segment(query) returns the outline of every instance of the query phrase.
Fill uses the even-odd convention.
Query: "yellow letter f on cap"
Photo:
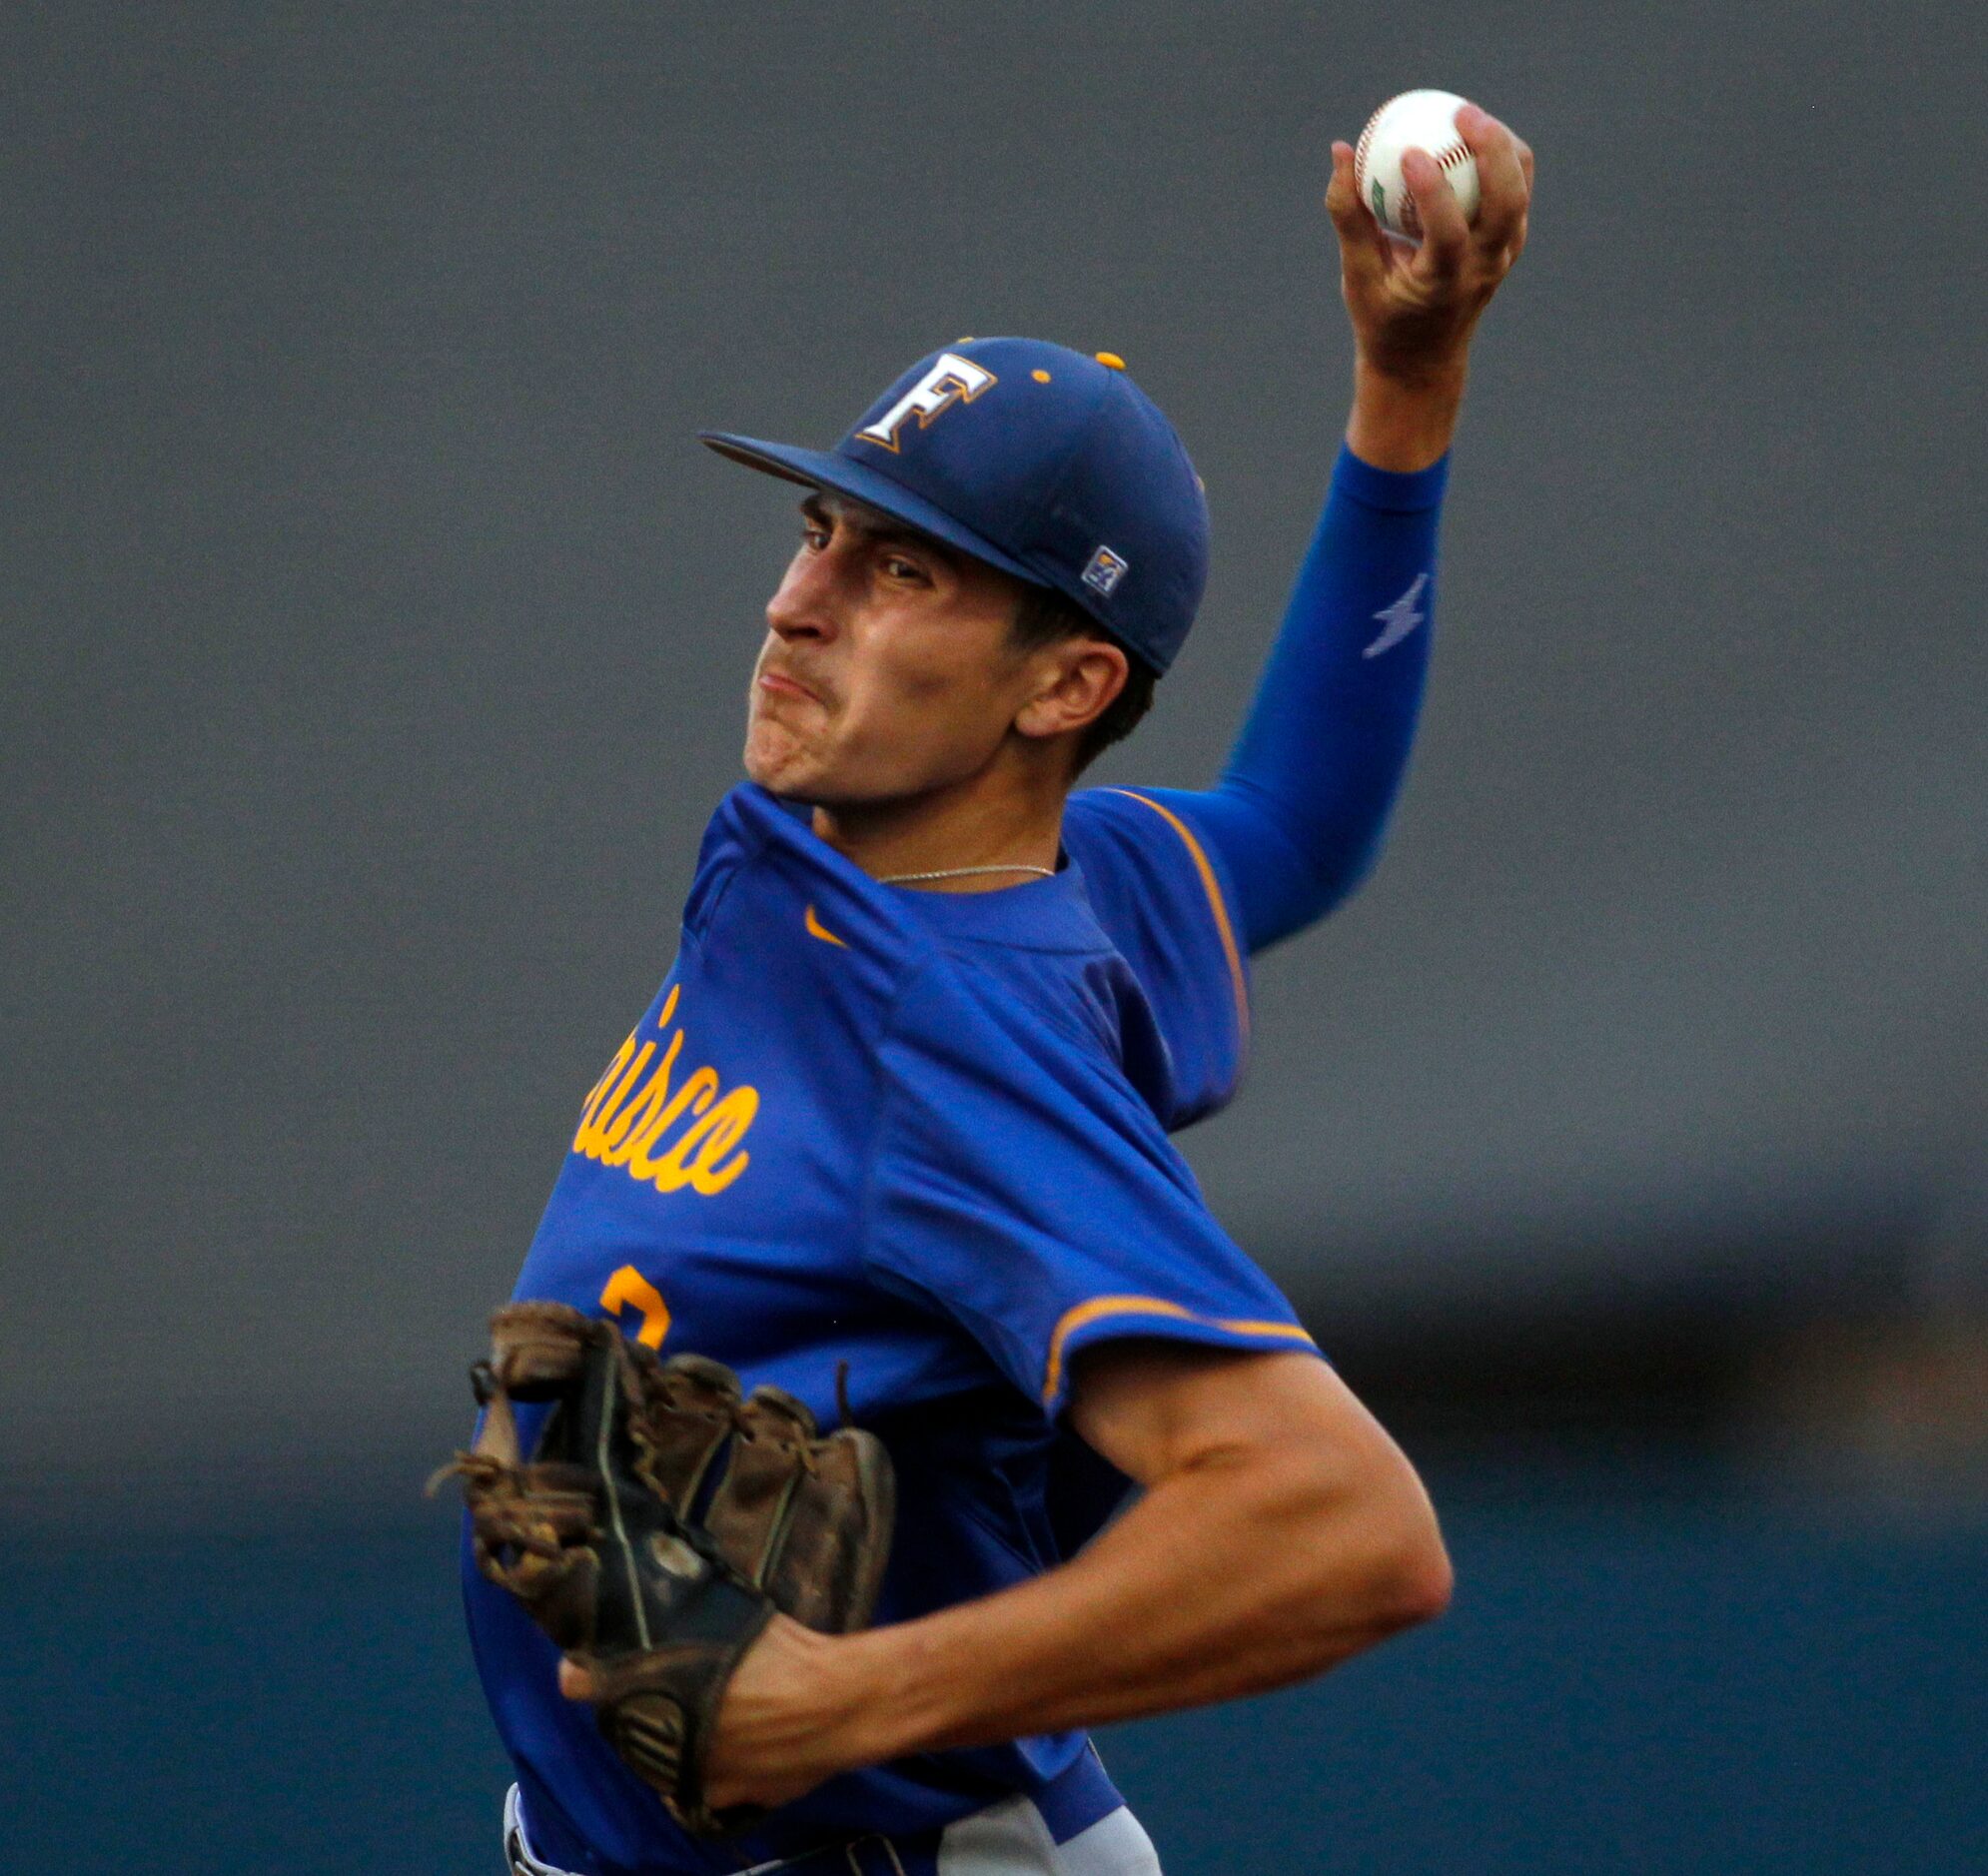
[[[915,414],[921,430],[957,402],[969,403],[998,381],[993,373],[954,353],[942,354],[914,385],[874,423],[856,432],[857,437],[896,454],[899,450],[898,435],[905,421]]]

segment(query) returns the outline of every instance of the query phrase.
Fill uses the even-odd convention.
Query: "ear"
[[[1015,719],[1016,732],[1029,738],[1049,738],[1084,729],[1109,707],[1125,687],[1129,674],[1128,658],[1120,648],[1104,640],[1074,638],[1044,647],[1030,657],[1035,683]]]

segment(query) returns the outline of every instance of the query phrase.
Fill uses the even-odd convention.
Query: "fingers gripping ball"
[[[438,1474],[463,1477],[474,1557],[483,1574],[517,1596],[541,1629],[590,1673],[601,1732],[688,1831],[712,1837],[748,1827],[757,1815],[741,1808],[714,1814],[702,1800],[702,1771],[730,1674],[776,1610],[825,1633],[849,1632],[869,1622],[888,1552],[895,1496],[890,1458],[874,1434],[847,1426],[821,1437],[807,1406],[773,1387],[742,1398],[737,1378],[721,1364],[688,1354],[664,1362],[611,1326],[558,1304],[523,1302],[495,1315],[491,1357],[472,1371],[485,1418],[475,1447]],[[544,1404],[548,1408],[527,1459],[521,1453],[515,1404]]]
[[[1422,149],[1434,159],[1455,193],[1467,223],[1476,219],[1480,201],[1480,180],[1475,159],[1455,127],[1456,112],[1468,101],[1448,91],[1425,89],[1401,93],[1375,112],[1362,132],[1355,151],[1355,179],[1359,194],[1385,231],[1419,244],[1423,233],[1420,217],[1403,175],[1402,160],[1407,150]]]

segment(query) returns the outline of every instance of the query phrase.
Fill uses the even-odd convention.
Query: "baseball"
[[[1423,149],[1438,163],[1455,193],[1468,223],[1476,218],[1480,200],[1480,180],[1474,158],[1455,128],[1456,113],[1467,101],[1458,94],[1423,88],[1395,96],[1373,114],[1359,138],[1355,156],[1356,187],[1384,230],[1418,245],[1423,237],[1420,219],[1402,173],[1402,158],[1409,149]]]

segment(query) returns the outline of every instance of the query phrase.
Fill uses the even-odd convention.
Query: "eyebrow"
[[[837,497],[832,501],[816,490],[800,502],[800,513],[816,525],[826,525],[832,518],[868,540],[885,543],[898,542],[941,558],[950,566],[960,557],[955,549],[903,521],[854,500]]]

